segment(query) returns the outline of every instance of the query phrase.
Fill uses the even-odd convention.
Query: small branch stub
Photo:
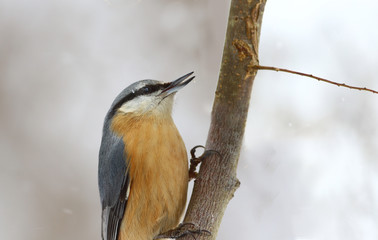
[[[250,45],[244,41],[239,39],[234,39],[232,43],[233,46],[237,49],[238,53],[239,61],[244,61],[246,57],[252,58],[252,57],[254,54]]]

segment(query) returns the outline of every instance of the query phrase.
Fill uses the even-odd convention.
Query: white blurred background
[[[33,0],[0,0],[0,240],[43,240],[100,239],[100,206],[97,188],[97,158],[103,118],[115,96],[125,87],[137,80],[148,78],[170,81],[190,71],[195,70],[196,80],[178,94],[174,112],[174,117],[188,148],[206,141],[211,107],[220,65],[230,1],[118,0]],[[274,72],[260,71],[254,84],[248,122],[238,172],[238,176],[242,184],[227,208],[217,239],[300,240],[378,240],[378,95],[338,87],[298,76]],[[260,63],[302,71],[353,85],[378,89],[378,3],[373,0],[351,1],[268,0],[265,10],[260,43]]]

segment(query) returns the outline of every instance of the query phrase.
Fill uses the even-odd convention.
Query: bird
[[[186,148],[182,138],[172,118],[172,110],[175,93],[194,80],[193,71],[173,81],[167,82],[148,79],[135,82],[126,88],[116,97],[106,115],[103,126],[102,137],[99,154],[98,173],[98,181],[100,197],[102,207],[101,230],[102,240],[152,240],[157,236],[177,226],[184,211],[186,202],[189,177],[188,168],[188,160]]]

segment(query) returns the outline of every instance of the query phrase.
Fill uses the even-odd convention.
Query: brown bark
[[[258,47],[262,18],[266,0],[232,0],[220,73],[211,118],[211,123],[206,146],[210,150],[215,150],[220,153],[221,158],[216,154],[212,154],[203,162],[195,183],[192,195],[184,221],[194,223],[204,229],[211,231],[212,235],[207,238],[204,234],[196,239],[216,239],[219,226],[227,205],[240,183],[236,177],[236,171],[247,117],[252,86],[257,70],[252,67],[258,65]],[[188,236],[182,239],[190,240],[192,236]]]

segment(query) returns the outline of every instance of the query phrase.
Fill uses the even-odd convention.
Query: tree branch
[[[211,237],[200,236],[196,239],[215,239],[226,207],[240,183],[236,177],[236,171],[247,117],[252,86],[257,70],[251,66],[258,66],[258,46],[265,0],[232,0],[220,73],[212,111],[210,128],[206,145],[206,149],[218,151],[221,157],[217,154],[212,154],[203,162],[195,183],[192,195],[184,221],[194,223],[207,230],[213,232]],[[190,240],[191,236],[182,239]]]
[[[344,87],[357,90],[363,91],[367,91],[371,92],[375,94],[378,94],[378,91],[364,87],[359,87],[348,85],[349,84],[335,82],[330,80],[318,77],[313,75],[295,71],[286,69],[268,66],[267,66],[256,65],[251,67],[256,69],[263,70],[270,70],[280,72],[285,72],[289,73],[303,76],[311,78],[331,84],[336,85],[340,87]]]

